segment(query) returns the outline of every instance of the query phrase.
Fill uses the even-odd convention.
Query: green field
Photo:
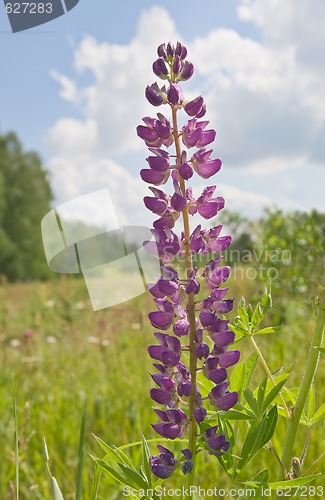
[[[83,475],[83,498],[89,499],[94,470],[94,465],[88,454],[103,455],[91,434],[95,434],[110,444],[120,445],[141,439],[142,431],[149,440],[157,437],[149,424],[156,421],[149,395],[151,363],[146,347],[153,342],[152,329],[146,316],[152,307],[151,297],[145,295],[109,309],[93,313],[83,281],[66,279],[63,275],[59,281],[46,283],[16,284],[1,283],[0,292],[0,352],[1,360],[0,389],[0,443],[2,454],[0,469],[0,499],[15,499],[15,453],[13,403],[13,380],[16,394],[19,434],[20,499],[46,500],[53,498],[43,450],[43,436],[47,439],[52,473],[57,479],[65,499],[75,498],[75,488],[80,424],[85,403],[87,404],[86,453]],[[280,302],[275,299],[273,315],[285,305],[287,323],[280,334],[261,338],[260,345],[272,371],[294,364],[288,385],[293,388],[299,384],[313,327],[313,309],[306,307],[304,297]],[[202,455],[198,467],[198,483],[203,487],[230,487],[230,483],[214,457]],[[324,451],[325,437],[324,421],[312,427],[311,440],[306,461],[306,469]],[[244,294],[247,300],[257,300],[264,288],[253,281],[231,280],[229,286],[236,301]],[[271,452],[265,448],[246,469],[245,480],[267,466],[274,473],[274,480],[278,475],[278,466]],[[104,499],[123,498],[121,488],[104,474],[98,498]],[[316,381],[316,407],[320,406],[324,398],[325,372],[320,368]],[[273,443],[281,452],[281,442],[284,435],[284,421],[280,418]],[[244,340],[239,346],[244,360],[251,352],[251,348]],[[181,485],[184,477],[178,472],[166,484]],[[304,444],[305,430],[299,432],[299,440],[296,453],[300,455]],[[254,390],[264,374],[259,369],[251,386]],[[133,454],[136,460],[138,451],[135,446]],[[244,429],[239,425],[239,437]]]

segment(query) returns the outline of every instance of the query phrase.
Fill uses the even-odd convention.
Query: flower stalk
[[[316,373],[319,360],[320,353],[316,348],[322,346],[323,342],[325,321],[325,289],[323,289],[319,299],[315,324],[311,345],[304,374],[295,405],[287,422],[287,429],[283,449],[282,461],[286,469],[288,470],[290,466],[290,462],[293,457],[294,448],[298,427],[302,413],[304,409],[308,395]]]
[[[189,414],[190,418],[189,439],[189,449],[191,453],[193,467],[191,471],[188,475],[188,489],[194,484],[196,457],[197,423],[194,417],[194,413],[196,405],[196,393],[197,357],[195,353],[195,336],[196,332],[195,309],[195,297],[193,293],[188,294],[188,301],[187,314],[190,325],[189,336],[189,352],[190,356],[189,369],[192,386],[192,390],[189,399]],[[192,254],[190,246],[190,227],[188,209],[186,204],[182,212],[184,231],[184,242],[187,279],[190,278],[193,268],[193,263]],[[173,106],[172,111],[173,129],[176,153],[177,165],[179,169],[181,165],[181,150],[178,127],[177,116],[177,109]],[[186,197],[186,189],[184,179],[180,176],[180,186],[183,196]]]
[[[218,434],[218,426],[208,426],[206,403],[210,403],[219,411],[225,411],[233,407],[238,401],[238,393],[228,391],[227,368],[239,361],[239,351],[227,351],[236,335],[228,329],[228,322],[223,316],[233,308],[233,299],[224,299],[229,288],[221,288],[231,272],[229,266],[220,267],[221,252],[231,244],[231,236],[220,236],[222,225],[203,230],[200,224],[191,230],[190,218],[197,214],[207,220],[215,216],[224,206],[224,198],[213,196],[216,186],[207,186],[198,198],[194,197],[192,189],[185,184],[195,174],[204,179],[209,179],[221,169],[221,160],[211,158],[212,149],[207,151],[207,146],[214,141],[216,133],[213,129],[206,129],[209,121],[199,121],[206,114],[206,108],[202,95],[186,102],[180,83],[190,78],[194,70],[192,63],[186,60],[187,48],[178,42],[175,47],[169,43],[158,46],[158,58],[153,64],[153,72],[167,84],[161,87],[156,82],[146,88],[145,94],[148,101],[155,107],[168,105],[171,113],[171,120],[161,113],[157,113],[157,118],[144,117],[144,124],[137,127],[137,135],[143,139],[151,154],[147,159],[149,168],[141,170],[140,175],[145,182],[152,184],[149,188],[154,196],[146,196],[144,200],[145,206],[159,217],[153,224],[152,234],[154,241],[145,242],[144,248],[158,257],[161,263],[161,273],[156,282],[146,285],[153,296],[158,310],[149,313],[149,319],[153,327],[158,330],[154,334],[159,343],[148,347],[149,355],[155,360],[154,367],[160,372],[150,375],[157,386],[151,389],[150,394],[154,402],[164,406],[165,410],[153,409],[162,422],[152,425],[156,432],[167,439],[182,438],[188,431],[188,448],[181,450],[183,456],[180,461],[168,448],[158,445],[159,455],[150,457],[152,472],[158,477],[164,479],[169,477],[179,465],[188,478],[188,487],[195,485],[195,464],[198,451],[206,450],[210,454],[218,456],[228,451],[230,444],[225,434]],[[207,396],[202,397],[197,381],[198,371],[215,384]],[[194,257],[198,255],[210,257],[212,253],[216,255],[199,271],[194,264]],[[167,183],[170,178],[175,192],[170,195],[156,187]],[[209,295],[203,300],[196,300],[203,279]],[[189,116],[187,123],[180,129],[178,122],[178,114],[181,110]],[[175,259],[184,261],[184,268],[180,275],[171,265]],[[180,237],[173,230],[178,219],[183,222]],[[181,356],[185,351],[189,356],[189,362],[185,363]],[[206,425],[198,432],[199,426],[204,420]],[[187,337],[187,342],[180,342],[179,337]],[[198,435],[203,436],[198,447]],[[171,154],[168,150],[171,146],[175,148]]]

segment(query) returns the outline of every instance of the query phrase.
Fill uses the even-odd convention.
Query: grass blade
[[[14,424],[15,430],[14,430],[15,452],[15,469],[16,489],[16,500],[19,500],[19,447],[18,426],[17,412],[16,399],[14,381],[14,379],[12,379],[13,399],[13,404]]]
[[[76,500],[82,500],[82,475],[84,459],[85,451],[85,445],[86,423],[86,403],[84,409],[81,421],[80,435],[79,439],[78,460],[78,464],[76,484]]]
[[[64,498],[58,485],[56,478],[52,476],[49,465],[49,456],[45,438],[44,436],[44,449],[46,461],[46,463],[49,475],[51,480],[52,490],[54,495],[54,499],[57,500],[64,500]]]

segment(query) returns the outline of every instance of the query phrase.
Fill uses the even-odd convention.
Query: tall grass
[[[0,461],[0,500],[52,500],[51,479],[47,472],[43,446],[44,435],[51,455],[51,473],[57,480],[65,500],[96,498],[91,490],[96,467],[88,454],[101,455],[92,433],[108,442],[117,446],[140,439],[143,432],[147,439],[156,437],[149,423],[156,421],[149,396],[151,363],[146,349],[153,340],[151,327],[144,318],[152,306],[151,298],[145,295],[107,310],[95,312],[91,309],[84,283],[80,280],[63,280],[57,283],[5,284],[0,287],[0,358],[2,368],[0,374],[0,444],[4,460]],[[303,363],[312,329],[312,314],[299,313],[299,303],[291,300],[285,304],[289,320],[279,337],[261,339],[261,345],[272,371],[294,364],[294,382],[298,385],[302,376]],[[202,487],[229,487],[227,480],[209,456],[201,456],[198,465],[198,475]],[[306,466],[310,466],[324,449],[324,424],[320,423],[313,431]],[[249,301],[257,296],[255,282],[235,280],[230,285],[236,300],[243,294]],[[104,474],[98,492],[98,499],[123,498],[121,489]],[[271,452],[265,448],[251,467],[251,477],[263,467],[278,467]],[[316,400],[319,406],[323,399],[325,378],[324,370],[320,370],[316,382]],[[12,375],[15,381],[15,417],[12,411]],[[249,344],[242,343],[242,359],[252,352]],[[141,457],[140,445],[129,450],[133,458]],[[297,450],[303,449],[305,434],[303,429],[300,435]],[[174,486],[181,485],[182,477],[175,475],[171,480]],[[280,418],[278,435],[284,435],[284,422]],[[12,438],[15,431],[17,437],[15,445]],[[87,399],[87,421],[84,412]],[[17,470],[19,470],[19,498],[18,487]],[[17,450],[19,442],[19,465]]]

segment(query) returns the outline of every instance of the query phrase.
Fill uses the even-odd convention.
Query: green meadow
[[[146,314],[152,309],[152,298],[146,294],[114,307],[96,312],[92,310],[84,282],[80,279],[71,279],[63,275],[58,280],[49,282],[34,282],[27,284],[10,284],[3,280],[0,289],[0,352],[1,362],[0,385],[0,444],[2,455],[0,470],[0,499],[7,500],[16,498],[15,424],[13,398],[13,386],[15,391],[18,432],[19,458],[19,499],[45,500],[53,498],[44,452],[43,441],[45,436],[49,453],[51,471],[57,480],[65,500],[76,498],[76,484],[79,436],[82,416],[86,405],[85,457],[82,477],[83,499],[89,498],[94,474],[94,464],[89,454],[104,456],[92,434],[107,442],[118,446],[140,440],[143,432],[148,440],[157,438],[150,424],[156,421],[149,393],[152,383],[149,375],[153,368],[146,347],[155,340]],[[314,322],[312,302],[303,294],[292,297],[285,293],[277,293],[269,320],[274,324],[286,311],[281,332],[270,336],[259,336],[258,342],[272,371],[292,367],[288,385],[293,388],[300,384]],[[198,483],[205,488],[230,488],[231,484],[215,458],[203,453],[198,466]],[[239,298],[243,295],[254,304],[260,297],[264,289],[264,283],[246,278],[245,266],[229,282],[231,296],[235,296],[234,318]],[[265,467],[274,472],[276,481],[279,472],[277,462],[266,446],[245,469],[242,479],[249,479]],[[324,452],[325,437],[324,420],[312,427],[306,463],[306,469]],[[103,474],[98,497],[105,500],[123,498],[122,486],[115,483],[107,474]],[[315,382],[316,408],[324,401],[325,369],[319,369]],[[284,419],[279,417],[273,445],[280,450],[285,429]],[[253,350],[245,339],[238,346],[243,361]],[[265,374],[259,366],[250,384],[254,391]],[[296,448],[298,454],[302,452],[307,432],[301,427]],[[179,486],[183,484],[184,477],[179,471],[165,485]],[[128,452],[135,461],[140,460],[140,446],[134,446]],[[236,426],[238,438],[244,434],[246,422],[241,422]],[[155,443],[151,443],[151,452],[156,453]]]

